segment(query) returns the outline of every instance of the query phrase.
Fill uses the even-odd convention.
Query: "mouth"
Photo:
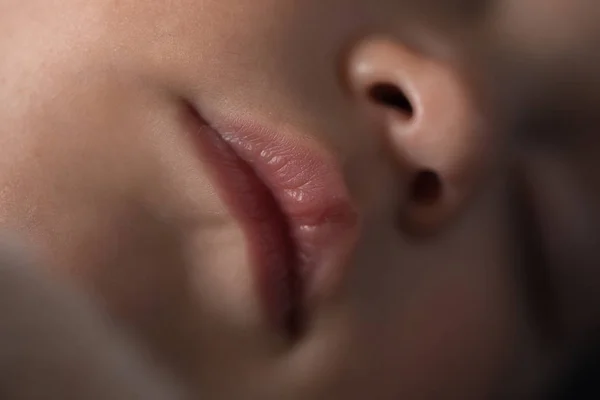
[[[198,126],[194,135],[202,159],[213,176],[217,192],[245,233],[258,296],[263,307],[266,320],[280,333],[293,340],[298,339],[307,329],[315,301],[334,290],[356,241],[359,221],[340,170],[333,156],[315,144],[296,140],[248,123],[232,124],[226,128],[216,129],[207,123],[194,107],[190,108]]]

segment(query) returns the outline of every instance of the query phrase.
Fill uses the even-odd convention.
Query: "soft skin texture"
[[[545,252],[545,268],[551,277],[560,310],[557,315],[562,319],[564,341],[574,344],[597,330],[599,322],[598,273],[598,258],[600,174],[598,163],[600,117],[597,110],[600,99],[600,59],[597,50],[600,39],[600,7],[595,0],[516,0],[488,1],[482,0],[420,1],[404,0],[403,25],[408,26],[402,37],[425,53],[434,53],[451,63],[459,61],[468,64],[484,78],[479,84],[485,87],[501,130],[509,136],[512,157],[516,160],[519,178],[526,182],[528,196]]]
[[[300,400],[305,399],[486,399],[506,387],[514,366],[536,361],[519,349],[531,340],[518,294],[507,202],[504,136],[494,128],[486,91],[475,89],[480,76],[460,61],[461,49],[432,41],[425,43],[455,55],[451,62],[403,44],[408,25],[401,24],[405,5],[401,1],[325,0],[176,0],[168,1],[0,0],[0,222],[39,247],[56,273],[66,275],[94,295],[125,331],[145,345],[166,368],[210,399]],[[291,346],[265,322],[252,279],[244,234],[217,192],[209,165],[198,158],[184,114],[184,103],[190,104],[215,125],[230,120],[250,121],[332,153],[341,166],[361,219],[360,237],[341,277],[341,284],[311,311],[309,329]],[[411,201],[411,181],[422,168],[439,175],[444,192],[432,205]],[[376,83],[391,83],[404,91],[416,110],[410,118],[367,95]]]
[[[18,400],[78,398],[76,399],[109,399],[122,400],[136,398],[152,400],[173,400],[184,399],[183,394],[176,391],[164,372],[151,367],[152,363],[140,353],[133,342],[124,341],[103,313],[95,308],[82,291],[68,285],[41,265],[37,265],[34,254],[21,243],[0,234],[0,313],[3,323],[0,333],[0,391],[3,397]]]

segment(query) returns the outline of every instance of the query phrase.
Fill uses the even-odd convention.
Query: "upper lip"
[[[315,143],[283,135],[250,123],[235,123],[215,129],[193,108],[202,125],[197,137],[207,165],[216,173],[215,180],[221,196],[243,228],[249,241],[258,288],[268,317],[272,322],[292,336],[300,335],[308,322],[308,311],[318,298],[333,290],[357,238],[359,218],[346,186],[339,166],[333,156]]]

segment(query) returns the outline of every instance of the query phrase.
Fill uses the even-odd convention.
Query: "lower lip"
[[[224,129],[219,132],[211,127],[193,110],[202,124],[197,136],[202,157],[214,174],[220,195],[241,225],[247,236],[259,294],[270,322],[293,340],[305,331],[308,320],[308,295],[314,293],[315,277],[327,275],[335,276],[340,274],[330,270],[339,270],[343,266],[356,238],[358,218],[338,167],[332,158],[318,150],[257,127],[239,124],[232,129]]]

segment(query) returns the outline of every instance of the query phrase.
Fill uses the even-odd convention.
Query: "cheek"
[[[521,318],[513,270],[504,233],[505,229],[499,200],[494,199],[492,207],[482,207],[482,212],[474,212],[466,218],[461,228],[454,229],[448,236],[416,247],[397,250],[396,261],[381,272],[391,269],[401,269],[406,272],[388,273],[386,280],[375,283],[378,290],[388,293],[375,309],[383,313],[387,322],[376,330],[367,327],[372,349],[371,364],[379,365],[377,375],[387,377],[387,386],[397,387],[406,398],[443,399],[450,393],[459,394],[456,398],[485,399],[498,388],[499,381],[515,359],[515,348],[520,342]],[[378,294],[370,292],[369,298],[378,298]],[[393,306],[380,311],[389,303]],[[494,191],[494,197],[503,197]]]
[[[398,339],[401,343],[412,343],[404,357],[414,360],[410,369],[405,372],[416,385],[426,387],[427,381],[433,379],[438,381],[434,390],[455,390],[484,395],[481,391],[489,389],[499,372],[498,366],[502,365],[510,346],[513,324],[508,297],[508,289],[505,283],[488,281],[492,277],[475,273],[475,277],[470,274],[447,275],[432,279],[421,288],[420,294],[413,299],[414,306],[404,322],[407,327]]]
[[[44,67],[44,72],[19,81],[21,87],[15,88],[16,94],[7,90],[0,95],[29,100],[14,103],[6,115],[0,109],[0,119],[5,121],[0,139],[0,224],[13,228],[36,243],[51,259],[51,263],[89,283],[118,312],[145,317],[149,308],[156,306],[157,293],[164,292],[167,298],[182,286],[182,272],[178,268],[164,269],[164,265],[182,265],[180,250],[181,220],[193,225],[199,220],[220,221],[227,219],[224,212],[186,139],[186,132],[173,101],[159,91],[139,87],[136,82],[114,73],[100,61],[84,57],[73,50],[69,57],[42,57],[40,68]],[[70,59],[79,59],[83,65],[70,64]]]
[[[598,14],[597,7],[593,2],[582,0],[550,0],[546,1],[538,0],[510,0],[502,3],[502,5],[493,10],[495,19],[505,30],[500,32],[515,40],[514,45],[525,47],[529,51],[535,54],[540,53],[553,56],[562,52],[568,52],[570,47],[580,45],[581,41],[592,39],[591,35],[598,31],[594,22]]]
[[[364,396],[370,396],[374,393],[381,398],[434,399],[457,398],[464,399],[487,399],[503,386],[502,380],[515,358],[515,348],[519,343],[518,321],[509,284],[503,276],[485,271],[441,272],[437,270],[415,285],[411,292],[395,304],[396,313],[386,318],[387,322],[364,324],[357,330],[361,332],[355,348],[350,352],[360,354],[360,364],[351,361],[350,365],[360,365],[361,375],[354,378],[371,391]],[[356,382],[350,381],[346,385],[360,391]]]

